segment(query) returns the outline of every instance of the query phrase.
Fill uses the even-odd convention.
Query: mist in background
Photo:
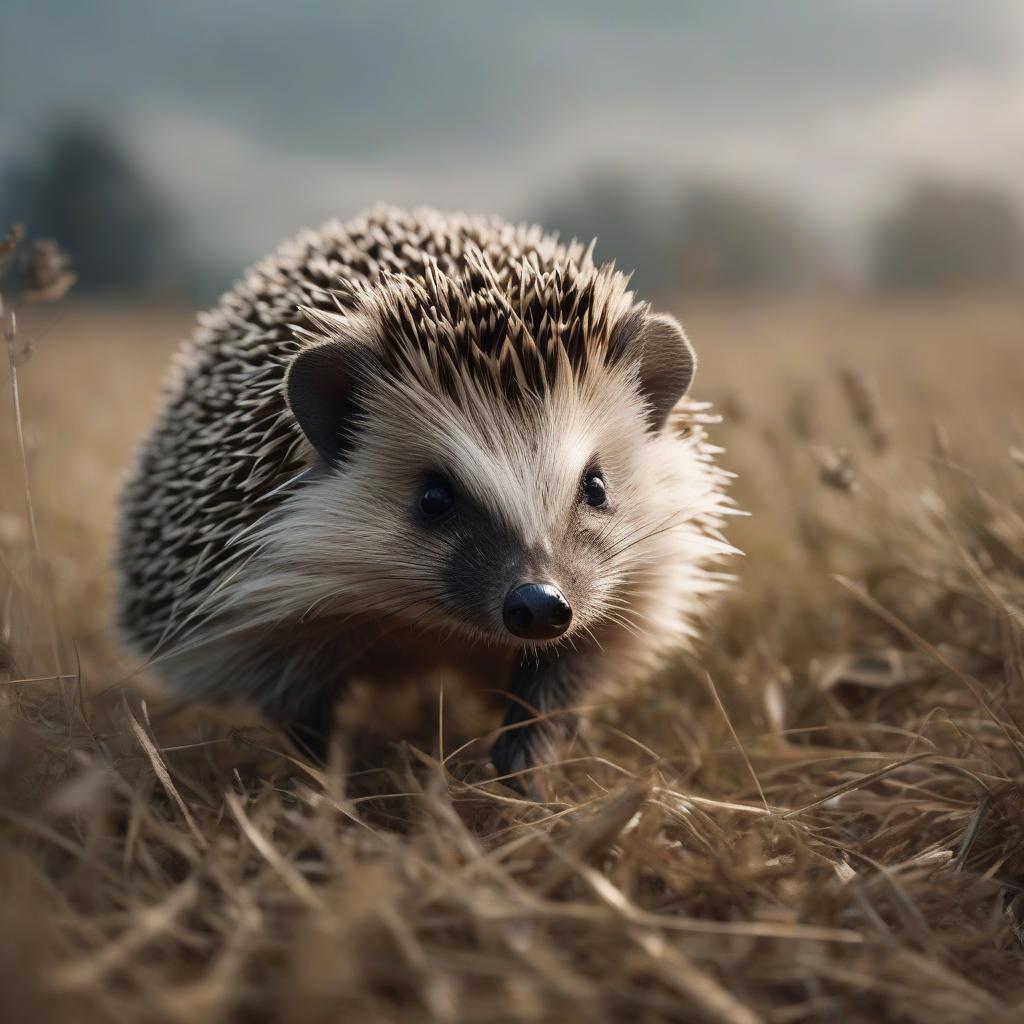
[[[889,292],[1018,287],[1024,273],[1024,7],[1018,3],[862,0],[857,3],[602,3],[275,3],[259,0],[149,4],[7,0],[0,39],[0,221],[24,220],[33,234],[55,237],[72,253],[84,293],[207,301],[285,237],[333,216],[346,217],[377,201],[472,210],[543,222],[567,235],[599,239],[598,255],[633,271],[644,290],[767,293],[877,289]]]

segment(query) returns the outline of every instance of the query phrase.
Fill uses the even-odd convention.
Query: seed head
[[[19,281],[24,296],[29,302],[52,301],[61,298],[76,281],[76,276],[71,269],[70,259],[53,240],[41,239],[32,242],[21,255],[18,263]]]

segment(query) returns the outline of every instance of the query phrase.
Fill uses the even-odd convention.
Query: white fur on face
[[[424,476],[441,472],[514,542],[533,575],[562,587],[575,611],[568,642],[578,632],[648,630],[680,636],[691,612],[714,583],[703,566],[726,547],[706,534],[702,518],[719,506],[718,480],[700,463],[694,443],[646,431],[643,405],[625,369],[602,369],[579,380],[565,374],[546,398],[529,405],[495,403],[494,396],[469,384],[457,399],[397,379],[380,383],[368,397],[366,419],[349,462],[288,499],[280,517],[260,535],[261,553],[232,592],[231,601],[250,624],[368,616],[400,627],[401,622],[499,643],[513,643],[500,622],[501,600],[517,580],[496,556],[481,621],[466,621],[453,600],[444,568],[453,552],[447,535],[418,523],[412,514]],[[596,459],[607,478],[612,508],[605,514],[579,508],[581,477]]]

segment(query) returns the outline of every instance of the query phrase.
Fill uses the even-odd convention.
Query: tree
[[[4,200],[4,222],[23,221],[33,237],[53,237],[68,251],[80,279],[79,291],[136,291],[155,285],[167,265],[172,223],[163,202],[112,138],[95,123],[78,118],[60,121],[47,138],[37,158],[9,170],[2,193]]]
[[[1024,235],[1020,214],[1012,200],[994,187],[975,184],[956,184],[932,180],[918,182],[876,223],[871,240],[871,277],[876,286],[886,291],[961,288],[998,288],[1019,284],[1024,278]]]
[[[550,201],[535,213],[535,219],[547,229],[558,231],[564,241],[575,237],[586,245],[596,237],[595,258],[600,261],[614,261],[620,270],[633,275],[631,284],[646,293],[674,285],[672,261],[673,242],[671,224],[666,222],[657,202],[652,200],[645,182],[617,171],[601,171],[593,174],[572,191]]]
[[[825,276],[826,263],[822,247],[795,210],[783,201],[727,185],[706,183],[693,186],[685,196],[677,223],[677,262],[679,284],[686,290],[749,292],[793,291],[820,282]]]

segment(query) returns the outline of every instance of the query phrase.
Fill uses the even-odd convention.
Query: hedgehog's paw
[[[556,755],[556,733],[547,722],[527,723],[514,728],[506,728],[499,736],[491,749],[491,760],[500,781],[521,795],[542,803],[542,798],[537,788],[534,767],[551,763]]]
[[[330,695],[309,702],[287,716],[278,716],[281,726],[292,743],[302,755],[311,760],[313,764],[319,767],[326,766],[329,760],[335,713],[334,696]]]

